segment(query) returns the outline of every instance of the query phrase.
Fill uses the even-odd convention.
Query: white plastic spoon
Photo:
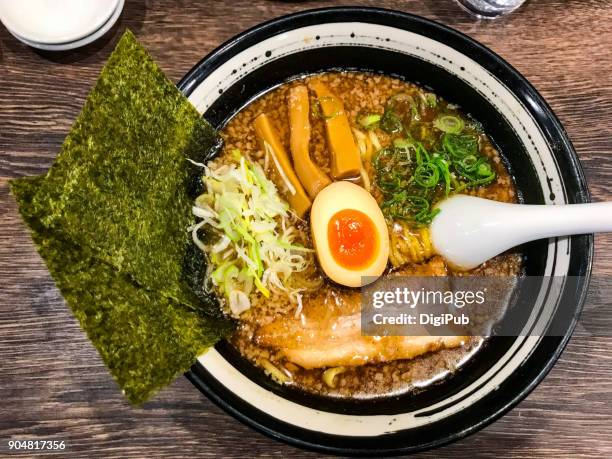
[[[612,231],[612,202],[562,205],[532,205],[510,204],[464,195],[456,195],[438,203],[440,213],[433,219],[430,230],[434,249],[452,265],[460,269],[472,269],[504,251],[526,242],[549,237]]]

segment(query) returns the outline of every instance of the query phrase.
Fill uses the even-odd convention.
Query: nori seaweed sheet
[[[205,307],[209,314],[216,314],[221,309],[211,296],[204,302],[192,290],[183,272],[185,251],[190,239],[186,229],[193,221],[190,210],[194,199],[189,193],[192,164],[186,158],[203,163],[218,140],[217,134],[165,75],[131,33],[127,31],[117,45],[65,141],[58,156],[33,200],[34,205],[43,205],[51,210],[41,220],[46,227],[60,227],[76,245],[86,245],[95,249],[97,257],[132,277],[140,284],[195,308]]]
[[[11,190],[17,200],[22,215],[32,232],[32,236],[56,283],[68,304],[130,402],[137,404],[144,402],[154,393],[168,384],[179,374],[187,370],[194,363],[195,358],[231,330],[227,321],[210,318],[154,291],[149,291],[134,283],[130,277],[120,273],[110,265],[95,258],[89,248],[75,245],[65,240],[61,233],[51,232],[41,224],[41,219],[49,209],[32,205],[32,198],[44,181],[44,176],[22,178],[11,182]]]
[[[201,251],[195,250],[186,229],[192,223],[191,208],[199,171],[186,157],[202,163],[219,150],[218,136],[150,58],[128,30],[117,45],[52,167],[44,177],[26,177],[11,181],[11,189],[40,253],[68,304],[130,402],[140,404],[191,366],[199,354],[232,332],[234,324],[221,316],[216,298],[201,289],[201,275],[206,266]]]

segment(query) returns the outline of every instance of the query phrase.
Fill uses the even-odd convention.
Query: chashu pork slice
[[[360,294],[359,290],[326,290],[310,297],[304,302],[303,311],[300,318],[281,317],[257,330],[255,338],[259,345],[272,348],[289,361],[307,369],[340,366],[357,366],[369,363],[377,363],[403,359],[411,359],[426,353],[448,348],[459,347],[469,340],[464,336],[401,336],[383,337],[365,336],[361,335]],[[405,268],[396,274],[419,276],[438,276],[447,274],[446,268],[440,257],[434,257],[428,263]]]

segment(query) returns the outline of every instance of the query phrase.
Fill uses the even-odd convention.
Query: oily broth
[[[328,396],[364,398],[420,390],[452,373],[476,353],[483,343],[483,338],[472,337],[461,347],[442,350],[411,359],[353,367],[336,376],[336,388],[331,388],[321,380],[324,369],[306,370],[287,362],[272,349],[257,345],[255,338],[257,329],[279,317],[298,317],[304,322],[311,320],[325,320],[325,317],[313,316],[296,310],[296,304],[291,303],[283,293],[273,293],[269,299],[257,293],[251,293],[251,309],[241,315],[238,329],[230,340],[243,356],[259,367],[267,360],[291,377],[291,384],[300,389]],[[312,78],[321,79],[333,92],[342,98],[347,115],[352,124],[360,112],[381,112],[390,97],[400,92],[423,90],[416,86],[391,77],[358,72],[343,72],[318,75],[284,84],[249,104],[232,119],[221,133],[225,143],[223,152],[215,163],[230,161],[232,149],[236,149],[263,165],[264,155],[258,146],[253,126],[254,117],[265,111],[278,130],[285,147],[289,151],[289,133],[287,95],[291,86],[306,83]],[[507,202],[516,202],[517,196],[513,181],[505,168],[500,155],[486,136],[482,133],[479,137],[480,151],[489,158],[497,176],[497,180],[488,186],[471,189],[469,193],[481,197]],[[313,272],[308,273],[309,281],[319,283],[316,292],[304,294],[303,304],[322,302],[318,314],[349,313],[354,306],[346,304],[342,297],[350,290],[332,283],[313,266]],[[324,121],[311,115],[311,158],[322,170],[329,174],[330,154],[327,147]],[[497,257],[465,275],[480,274],[504,276],[517,276],[521,270],[521,256],[516,253],[508,253]],[[310,232],[306,222],[296,222],[304,245],[311,247]],[[380,140],[384,147],[391,142],[391,138],[381,133]],[[442,109],[457,110],[440,100]],[[317,102],[311,93],[311,107]],[[367,171],[373,183],[372,170]]]

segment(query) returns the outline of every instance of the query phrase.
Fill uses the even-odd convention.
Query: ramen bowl
[[[181,81],[178,86],[207,120],[220,129],[251,101],[282,84],[305,75],[334,71],[359,71],[392,76],[427,88],[478,120],[500,153],[515,182],[520,202],[532,204],[560,204],[589,202],[589,193],[579,161],[563,127],[544,100],[522,75],[496,54],[465,35],[430,20],[394,11],[369,8],[332,8],[307,11],[266,22],[236,36],[205,57]],[[515,406],[543,379],[559,357],[572,332],[586,295],[593,252],[593,238],[589,234],[531,242],[522,247],[525,275],[539,278],[542,285],[523,333],[489,338],[481,349],[456,372],[424,390],[367,398],[332,398],[309,393],[276,383],[244,358],[229,342],[222,342],[201,357],[186,375],[207,397],[242,422],[274,438],[299,446],[324,452],[355,455],[400,454],[431,448],[457,440],[486,426]],[[547,279],[562,279],[557,288],[547,287]]]

